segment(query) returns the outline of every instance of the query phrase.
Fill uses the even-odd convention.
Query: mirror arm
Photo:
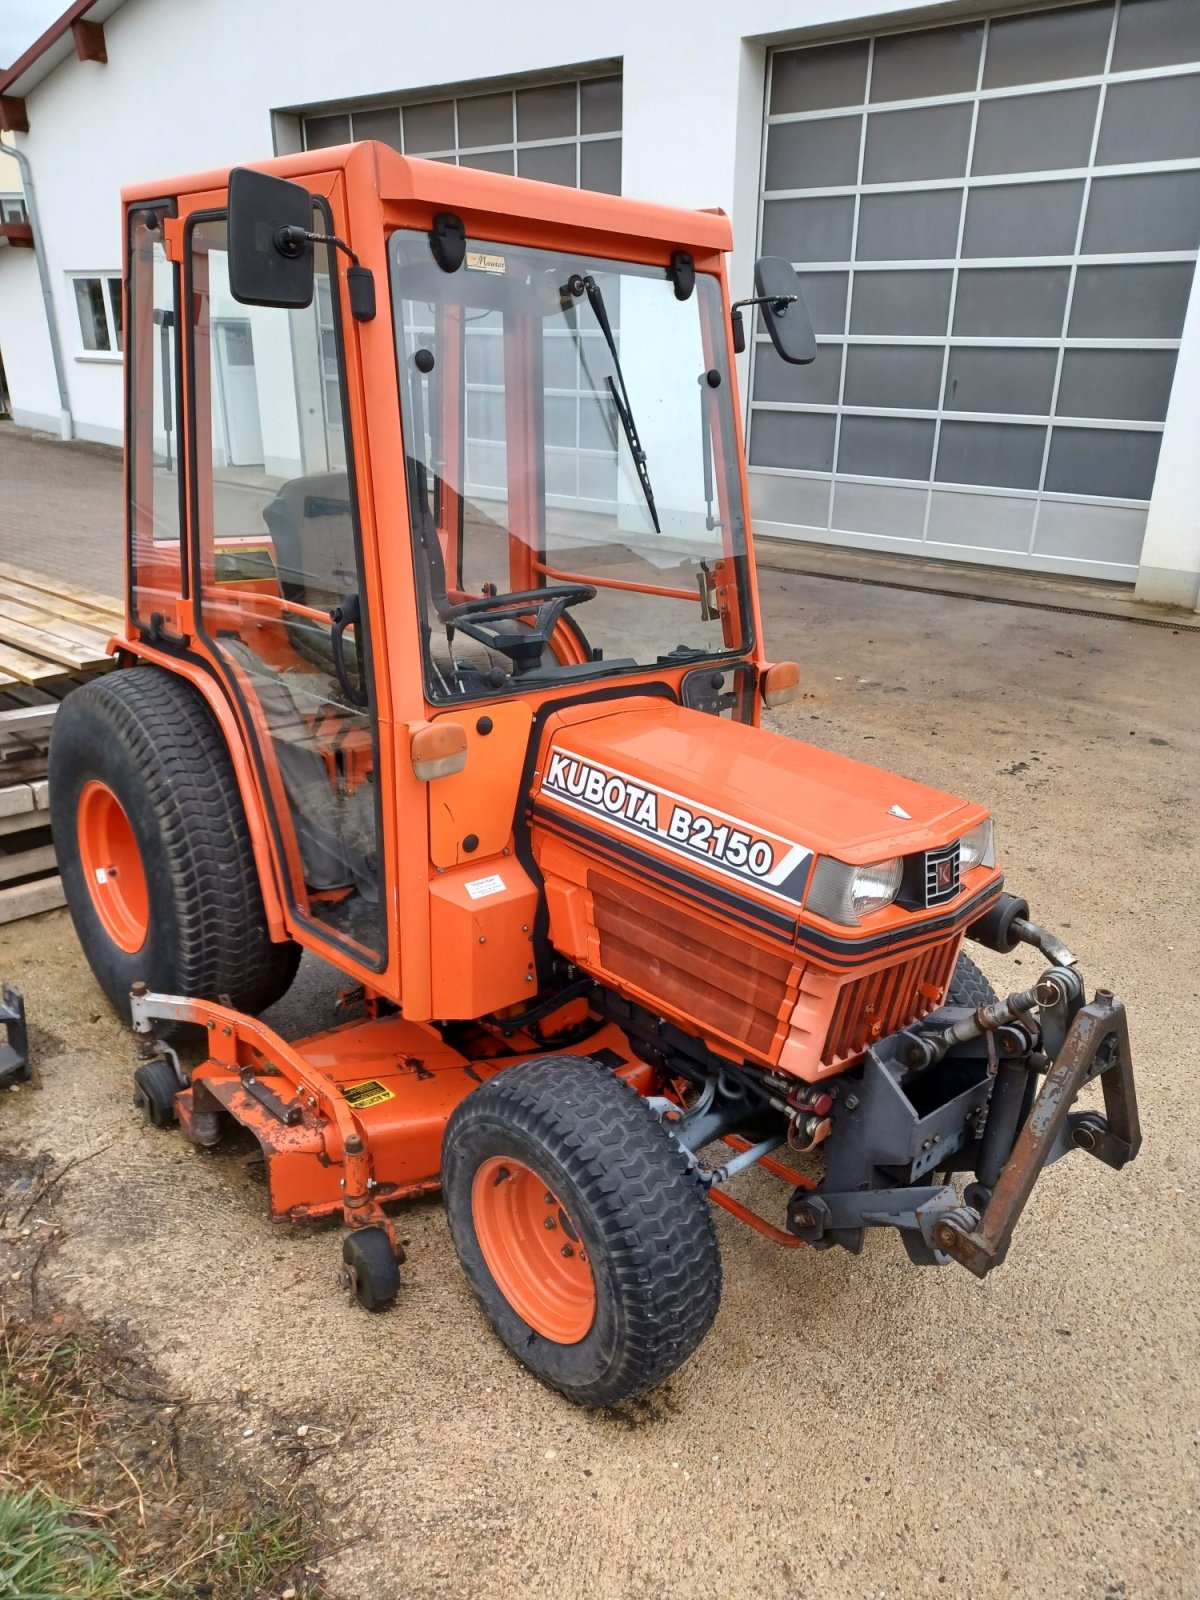
[[[777,313],[800,297],[794,295],[776,297],[758,296],[749,297],[733,302],[730,309],[735,354],[744,354],[746,347],[745,325],[742,308],[747,306],[768,305]]]
[[[752,305],[770,305],[772,309],[778,312],[787,305],[797,301],[799,296],[794,294],[783,296],[760,296],[748,297],[732,303],[731,312],[739,312],[742,307]]]
[[[334,246],[346,254],[352,264],[347,270],[347,280],[351,313],[355,320],[366,321],[373,319],[376,313],[374,278],[369,268],[362,267],[355,252],[336,235],[308,231],[297,226],[286,226],[276,232],[276,245],[282,255],[297,256],[306,244],[322,244]]]

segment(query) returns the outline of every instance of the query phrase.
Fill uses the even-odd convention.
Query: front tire
[[[684,1153],[634,1089],[586,1057],[549,1057],[505,1070],[462,1101],[449,1120],[443,1148],[442,1183],[450,1231],[469,1282],[502,1342],[536,1375],[579,1405],[608,1406],[657,1386],[691,1355],[710,1327],[720,1303],[720,1253],[706,1196]]]
[[[234,1007],[255,1015],[279,998],[292,982],[302,952],[294,942],[275,943],[270,938],[249,831],[229,753],[210,711],[190,683],[154,666],[140,666],[111,673],[76,690],[64,700],[55,719],[49,754],[49,785],[52,832],[67,903],[85,954],[102,989],[124,1020],[130,1018],[130,986],[139,979],[161,992],[215,1000],[225,995]]]
[[[954,1006],[966,1006],[976,1010],[982,1005],[994,1003],[998,998],[997,992],[973,960],[965,954],[960,954],[948,990],[947,1003]]]

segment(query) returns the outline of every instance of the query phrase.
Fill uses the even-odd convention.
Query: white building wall
[[[614,58],[621,62],[624,84],[622,191],[627,195],[682,206],[721,207],[732,215],[737,233],[735,291],[746,294],[753,251],[765,45],[815,29],[837,31],[915,13],[901,0],[696,0],[685,10],[633,0],[553,10],[531,0],[416,8],[389,0],[360,0],[355,7],[332,12],[327,0],[207,0],[204,5],[178,6],[162,0],[129,0],[105,23],[108,65],[67,61],[29,95],[30,133],[19,138],[32,163],[78,434],[118,443],[121,425],[120,362],[83,356],[68,273],[116,269],[120,263],[119,190],[126,183],[260,159],[273,153],[271,110],[556,69]],[[49,367],[36,277],[3,252],[0,261],[0,333],[15,403],[24,419],[57,428],[53,378],[35,384],[35,367]],[[1195,483],[1185,494],[1175,479],[1194,471],[1194,452],[1164,449],[1150,522],[1158,503],[1196,504]],[[1175,388],[1195,401],[1200,340],[1192,336],[1181,353]],[[953,0],[921,6],[922,17],[951,16],[967,8]],[[1173,541],[1168,558],[1200,567],[1200,554]]]

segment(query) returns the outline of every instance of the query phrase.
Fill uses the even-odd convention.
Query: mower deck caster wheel
[[[156,1128],[168,1128],[177,1121],[174,1103],[176,1094],[184,1087],[172,1063],[164,1058],[159,1057],[139,1065],[134,1072],[135,1089],[133,1103],[143,1111],[146,1121]]]
[[[379,1226],[369,1226],[350,1233],[343,1241],[342,1253],[343,1259],[342,1282],[359,1304],[369,1311],[386,1310],[396,1298],[400,1285],[397,1257],[387,1233]]]

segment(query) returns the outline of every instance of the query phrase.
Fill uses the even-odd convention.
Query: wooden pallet
[[[44,779],[33,783],[8,785],[0,789],[0,924],[62,906],[65,900],[49,830],[48,785]]]
[[[108,596],[92,595],[64,580],[52,579],[0,561],[0,691],[18,684],[32,686],[102,670],[111,665],[106,643],[121,625],[123,609],[119,601]]]
[[[47,752],[54,719],[63,697],[89,678],[112,667],[106,643],[120,628],[124,610],[118,600],[0,561],[0,924],[63,905],[64,899],[50,836],[47,785]]]

